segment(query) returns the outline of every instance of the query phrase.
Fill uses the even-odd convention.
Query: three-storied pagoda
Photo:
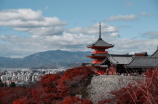
[[[99,36],[98,40],[94,43],[86,47],[96,50],[94,51],[93,51],[91,55],[90,55],[86,57],[91,58],[95,60],[91,62],[91,66],[97,69],[100,74],[107,73],[109,72],[107,72],[108,66],[103,64],[103,61],[106,60],[106,59],[108,55],[108,51],[106,51],[106,49],[114,47],[115,46],[104,41],[101,37],[101,24],[100,22],[99,29]]]

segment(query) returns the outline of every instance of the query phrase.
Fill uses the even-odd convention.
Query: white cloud
[[[147,12],[143,12],[139,15],[147,17],[153,16],[153,15],[146,13]]]
[[[60,35],[64,32],[64,28],[61,26],[51,26],[47,27],[43,27],[29,28],[18,28],[20,27],[14,28],[14,30],[21,31],[25,31],[30,33],[34,35]]]
[[[86,27],[79,27],[72,29],[67,29],[66,31],[70,33],[75,33],[90,34],[99,34],[99,23],[93,25],[92,26]],[[101,24],[101,30],[102,34],[105,34],[114,33],[112,32],[117,33],[119,30],[120,29],[114,26],[112,26],[102,23]]]
[[[36,52],[40,52],[50,50],[56,50],[58,49],[70,51],[92,51],[86,47],[88,45],[93,43],[98,39],[99,29],[99,25],[98,23],[91,26],[85,27],[78,27],[70,29],[67,29],[63,27],[66,23],[66,22],[61,21],[56,17],[45,17],[43,16],[41,11],[34,11],[30,9],[12,9],[10,10],[6,10],[0,11],[0,26],[7,26],[11,27],[15,30],[20,31],[24,31],[28,32],[32,34],[29,38],[29,36],[25,37],[14,35],[1,35],[0,38],[0,55],[2,56],[17,57],[21,57],[32,54]],[[145,40],[127,39],[109,38],[112,37],[119,37],[119,28],[106,24],[102,23],[102,38],[109,43],[115,45],[115,47],[111,49],[108,49],[109,53],[117,53],[119,54],[136,52],[141,51],[147,51],[151,53],[156,50],[154,49],[157,47],[158,43],[157,44],[158,39],[156,38],[149,40]],[[108,21],[113,21],[122,20],[129,21],[139,19],[134,15],[119,15],[117,16],[113,16],[108,19]],[[146,35],[154,36],[158,36],[158,32],[147,32]],[[87,35],[90,34],[89,36]]]
[[[42,15],[42,11],[36,10],[38,11],[34,11],[31,9],[8,9],[10,10],[6,10],[0,11],[0,26],[12,27],[14,30],[19,31],[24,31],[29,33],[33,35],[62,35],[62,34],[64,31],[69,33],[73,33],[90,34],[98,34],[99,32],[99,25],[98,23],[91,26],[85,27],[78,27],[70,29],[67,29],[62,26],[66,25],[66,22],[61,21],[56,17],[45,17]],[[102,23],[102,34],[107,34],[115,32],[115,33],[119,31],[119,28]],[[114,35],[110,35],[108,36],[112,36]]]
[[[105,21],[120,21],[118,20],[127,21],[133,21],[138,19],[139,18],[135,15],[134,14],[130,15],[122,15],[112,16],[108,19]]]
[[[7,43],[0,42],[0,51],[1,49],[0,55],[3,56],[15,57],[18,56],[18,57],[21,56],[21,57],[32,54],[38,52],[40,52],[50,50],[54,50],[61,49],[59,50],[77,51],[88,51],[87,47],[86,47],[87,45],[92,43],[92,41],[96,41],[97,37],[91,36],[86,36],[82,34],[72,34],[64,32],[62,35],[44,36],[37,35],[33,35],[30,37],[24,37],[13,35],[1,35],[0,37],[0,41],[4,41]]]
[[[14,30],[22,31],[26,31],[32,34],[36,34],[43,35],[47,34],[52,35],[56,34],[61,33],[64,31],[62,27],[64,25],[66,25],[66,22],[61,21],[56,17],[45,17],[42,15],[42,11],[36,10],[38,11],[34,11],[31,9],[8,9],[10,10],[6,10],[0,11],[0,26],[6,26],[13,27]],[[53,32],[50,32],[50,30],[51,28]],[[39,33],[40,32],[42,33]]]
[[[1,56],[18,57],[22,56],[21,57],[35,53],[49,50],[55,50],[59,49],[67,51],[92,51],[92,50],[86,47],[86,46],[95,42],[98,38],[98,36],[96,35],[87,36],[82,34],[76,34],[64,32],[62,35],[45,36],[37,35],[33,35],[30,37],[24,37],[13,35],[1,35],[0,37],[0,41],[5,41],[5,43],[0,43],[0,52]],[[132,39],[126,39],[110,38],[106,36],[101,37],[107,42],[111,44],[114,44],[114,47],[112,49],[108,49],[109,53],[122,54],[129,53],[142,52],[146,51],[150,54],[151,54],[156,50],[158,43],[158,39],[156,38],[144,40]],[[113,36],[117,35],[117,33],[113,33]]]
[[[110,36],[113,37],[119,37],[119,36],[118,32],[114,33],[111,33]]]
[[[0,11],[0,20],[3,21],[11,21],[16,20],[14,21],[19,20],[42,20],[43,19],[42,12],[43,11],[36,10],[38,11],[34,11],[30,9],[10,9],[8,10],[4,10]],[[3,25],[5,25],[4,23]]]
[[[144,40],[138,39],[140,40],[136,39],[114,39],[110,42],[115,45],[113,49],[110,50],[111,53],[119,54],[128,53],[133,54],[131,53],[140,52],[146,52],[147,50],[148,54],[151,54],[156,51],[158,43],[158,39],[154,38],[156,39],[150,39]]]

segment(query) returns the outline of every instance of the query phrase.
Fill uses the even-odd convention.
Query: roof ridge
[[[157,49],[151,56],[152,58],[154,54],[155,55],[158,51],[158,47]]]

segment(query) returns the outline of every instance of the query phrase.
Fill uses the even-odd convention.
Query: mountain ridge
[[[3,68],[26,68],[39,67],[52,66],[50,65],[55,66],[66,66],[70,64],[75,63],[89,62],[92,61],[85,56],[92,53],[90,51],[84,52],[79,51],[75,52],[66,51],[58,50],[48,50],[50,51],[39,52],[32,54],[22,58],[14,58],[4,57],[0,57],[0,67]]]

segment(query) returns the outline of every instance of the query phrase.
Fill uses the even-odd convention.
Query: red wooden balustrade
[[[106,51],[94,51],[91,53],[96,54],[108,54],[108,52]]]
[[[101,60],[102,61],[95,60],[91,62],[94,64],[95,63],[101,63],[103,61]]]

